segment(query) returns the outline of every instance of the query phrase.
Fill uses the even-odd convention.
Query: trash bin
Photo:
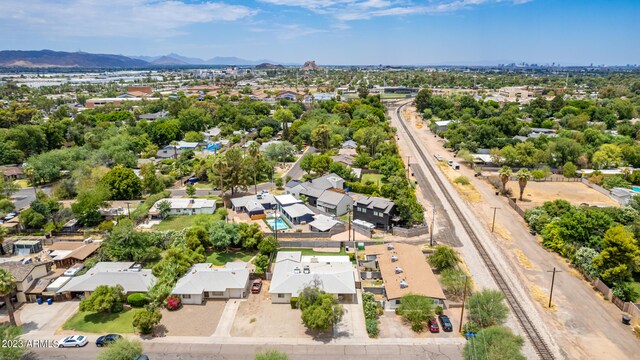
[[[48,305],[51,305],[53,303],[53,299],[52,298],[48,298],[46,301]]]
[[[629,325],[630,323],[631,318],[629,316],[625,315],[623,315],[622,318],[622,323],[626,325]]]
[[[43,302],[42,298],[37,298],[36,302],[37,302],[38,305],[41,305]]]
[[[345,247],[345,251],[348,252],[349,252],[349,247],[347,244]]]

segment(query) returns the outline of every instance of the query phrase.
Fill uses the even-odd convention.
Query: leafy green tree
[[[126,298],[123,287],[120,285],[111,286],[101,285],[94,290],[90,296],[80,302],[80,311],[97,312],[118,312],[122,310],[122,305],[126,300]]]
[[[272,252],[276,251],[279,246],[279,242],[272,236],[270,235],[266,237],[258,244],[258,250],[259,250],[261,254],[267,255],[272,253]]]
[[[1,177],[0,178],[0,198],[4,198],[8,199],[15,193],[19,190],[19,186],[15,183],[14,182],[9,180],[5,180],[4,176],[3,176]]]
[[[240,245],[240,235],[238,232],[238,225],[231,223],[227,223],[223,221],[215,221],[210,224],[208,229],[210,242],[215,248],[220,249],[227,251],[230,246]]]
[[[422,295],[413,294],[409,293],[401,297],[400,305],[397,309],[397,314],[401,315],[406,321],[412,323],[412,329],[417,332],[421,331],[423,328],[423,323],[430,319],[434,316],[435,307],[432,299]]]
[[[254,360],[288,360],[289,358],[287,354],[276,350],[266,350],[268,351],[260,352],[255,354]]]
[[[380,145],[388,138],[388,134],[379,126],[370,126],[358,130],[353,134],[353,138],[358,144],[363,145],[367,150],[368,148],[369,155],[373,157],[376,153]]]
[[[426,89],[421,89],[416,96],[414,103],[418,112],[422,113],[427,109],[430,107],[431,103],[432,94],[432,90],[428,88],[424,88]]]
[[[156,208],[161,218],[164,219],[167,217],[171,210],[171,203],[170,201],[165,199],[166,200],[162,200],[157,203]]]
[[[41,214],[33,209],[30,208],[23,211],[20,215],[20,221],[21,225],[28,229],[41,229],[45,225],[47,221],[44,215]]]
[[[465,285],[467,290],[467,294],[470,294],[473,285],[471,277],[466,274],[461,270],[453,268],[449,268],[441,271],[441,280],[444,286],[448,293],[454,296],[458,297],[463,295],[465,290]]]
[[[125,218],[120,220],[110,233],[106,240],[102,242],[101,251],[101,255],[111,261],[126,261],[143,262],[143,263],[155,261],[160,258],[160,246],[162,246],[163,239],[156,237],[154,233],[136,231],[132,220]]]
[[[605,169],[618,166],[622,164],[622,153],[620,149],[617,145],[611,144],[604,144],[600,146],[599,150],[594,153],[592,157],[592,162],[595,168],[600,169]]]
[[[324,174],[329,170],[331,165],[333,161],[329,155],[323,154],[319,154],[321,155],[314,155],[312,165],[312,170],[317,174]]]
[[[22,359],[25,352],[25,348],[24,343],[21,339],[22,332],[22,328],[14,325],[8,324],[0,324],[0,343],[5,344],[9,344],[12,346],[4,346],[0,347],[0,360],[5,360]]]
[[[330,144],[330,140],[332,133],[331,128],[325,124],[321,124],[311,131],[311,139],[312,145],[318,149],[322,152],[328,151]]]
[[[249,223],[238,223],[238,231],[243,249],[255,249],[263,240],[264,242],[265,234],[257,223],[247,224]]]
[[[293,145],[287,141],[273,143],[267,146],[264,152],[266,158],[272,161],[277,162],[290,162],[295,160],[295,149]]]
[[[191,142],[203,142],[205,138],[203,133],[195,131],[189,131],[187,132],[186,132],[184,137],[184,141]]]
[[[503,166],[503,167],[499,169],[499,176],[501,181],[503,185],[503,193],[506,193],[506,184],[507,184],[512,173],[512,169],[507,166]]]
[[[428,260],[431,265],[440,271],[453,268],[458,264],[461,260],[456,250],[446,245],[438,245],[435,249],[433,253],[429,256]]]
[[[112,343],[104,350],[98,353],[97,360],[114,360],[137,359],[143,352],[143,348],[142,343],[138,340],[132,340],[124,338],[121,338]]]
[[[211,122],[211,118],[209,114],[203,109],[198,108],[194,107],[190,107],[181,111],[178,116],[178,120],[180,125],[180,129],[184,132],[193,131],[199,132],[205,130],[206,125]]]
[[[254,258],[253,263],[256,267],[255,273],[260,274],[264,274],[267,270],[267,268],[269,264],[269,258],[268,256],[263,254],[259,254]]]
[[[578,268],[588,275],[593,278],[599,278],[599,271],[595,267],[593,261],[599,254],[597,250],[584,246],[577,250],[571,262]]]
[[[159,323],[162,318],[162,316],[159,310],[150,308],[145,308],[145,309],[135,314],[133,320],[133,326],[138,329],[141,334],[150,334],[153,332],[153,328]]]
[[[300,168],[306,172],[308,174],[312,171],[313,167],[313,163],[316,156],[317,155],[311,154],[305,154],[300,160],[299,164]]]
[[[577,166],[570,162],[566,162],[562,168],[563,176],[566,178],[572,178],[576,176]]]
[[[204,249],[200,248],[194,251],[188,248],[172,247],[167,250],[160,261],[154,265],[152,271],[155,276],[159,277],[166,273],[166,268],[171,267],[176,277],[181,277],[195,264],[204,262],[205,258],[204,253]]]
[[[16,280],[11,273],[4,269],[0,269],[0,296],[3,297],[5,303],[7,307],[7,311],[9,316],[10,324],[15,327],[16,323],[13,304],[11,299],[13,292],[16,288]]]
[[[100,181],[108,188],[112,199],[117,200],[129,200],[141,197],[142,187],[142,183],[136,174],[130,169],[118,166],[105,174]]]
[[[523,194],[529,179],[530,179],[531,175],[531,174],[528,169],[524,168],[521,168],[515,175],[518,180],[519,187],[520,191],[520,194],[519,199],[522,200],[523,198]]]
[[[264,139],[270,139],[273,135],[274,129],[269,126],[264,126],[260,131],[260,137]]]
[[[621,225],[617,225],[609,228],[605,233],[603,240],[603,249],[597,257],[592,260],[597,270],[600,271],[601,279],[608,284],[620,283],[626,281],[631,277],[631,273],[640,259],[640,250],[632,233],[628,231]]]
[[[309,329],[316,330],[326,330],[331,328],[340,322],[344,313],[343,307],[337,302],[337,298],[332,294],[316,289],[309,291],[307,286],[299,295],[299,302],[302,313],[302,321]]]
[[[194,197],[196,193],[196,187],[193,185],[191,184],[186,187],[186,194],[190,197]]]
[[[485,289],[476,293],[469,297],[467,305],[469,311],[468,315],[470,320],[485,328],[495,325],[503,324],[506,320],[509,311],[508,307],[504,304],[504,295],[501,291]]]
[[[463,352],[465,360],[483,359],[502,360],[526,360],[526,357],[522,354],[522,349],[524,342],[523,338],[514,334],[510,329],[502,326],[494,326],[480,330],[475,337],[471,338],[464,346]]]

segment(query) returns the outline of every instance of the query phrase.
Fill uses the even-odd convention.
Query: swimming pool
[[[632,186],[632,190],[636,192],[640,193],[640,186]]]
[[[272,230],[275,230],[277,225],[277,230],[283,230],[288,229],[290,228],[288,224],[279,217],[277,218],[270,218],[264,219]]]

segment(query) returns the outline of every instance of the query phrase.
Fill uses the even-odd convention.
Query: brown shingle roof
[[[56,242],[46,248],[50,251],[61,250],[75,250],[84,246],[85,245],[83,242],[77,241],[58,241],[60,242]]]
[[[87,244],[84,246],[75,250],[66,257],[72,258],[83,261],[88,257],[91,255],[100,247],[101,243],[97,242],[94,242]]]
[[[18,261],[12,261],[0,263],[0,269],[3,269],[9,272],[13,275],[17,282],[21,282],[25,280],[30,273],[38,266],[43,266],[47,264],[47,262],[32,262],[27,264],[23,264]]]
[[[394,250],[388,250],[387,244],[368,246],[364,252],[367,255],[376,255],[378,263],[384,283],[386,295],[388,300],[401,298],[402,296],[410,293],[427,296],[436,299],[446,299],[438,281],[420,248],[412,245],[397,243],[393,243]],[[404,280],[409,286],[405,288],[400,288],[400,280]],[[399,266],[402,270],[401,274],[396,274],[395,268]],[[394,255],[399,259],[394,262],[390,259]]]

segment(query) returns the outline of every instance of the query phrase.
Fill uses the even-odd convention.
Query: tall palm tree
[[[225,157],[221,155],[215,157],[212,167],[215,176],[219,177],[220,185],[221,196],[224,205],[225,199],[224,177],[228,170],[228,164]]]
[[[523,197],[523,193],[528,182],[531,176],[531,174],[528,169],[524,168],[521,168],[515,175],[518,180],[520,191],[519,201],[520,199],[521,201]]]
[[[0,269],[0,296],[4,297],[5,304],[6,304],[11,325],[16,326],[16,322],[14,314],[14,308],[11,299],[13,291],[16,289],[16,280],[11,273],[3,269]]]
[[[500,179],[503,185],[503,193],[506,193],[506,185],[509,180],[510,175],[511,177],[512,171],[508,166],[503,166],[503,167],[499,169],[499,173]]]
[[[253,169],[252,169],[254,185],[254,191],[257,195],[257,175],[259,170],[258,167],[260,163],[261,153],[259,149],[259,145],[255,142],[252,142],[248,149],[248,152]]]

